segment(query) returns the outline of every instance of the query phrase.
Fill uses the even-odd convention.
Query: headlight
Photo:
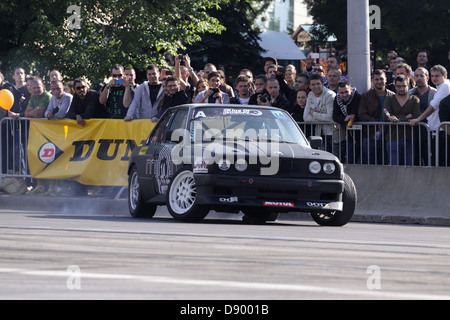
[[[248,164],[246,160],[241,158],[242,159],[237,159],[235,165],[236,170],[242,172],[246,170],[248,166]]]
[[[309,171],[314,174],[318,174],[320,172],[321,168],[321,166],[319,162],[315,161],[314,161],[309,164]]]
[[[334,163],[332,163],[328,162],[323,165],[323,169],[325,173],[330,174],[334,173],[336,168],[335,167]]]
[[[219,161],[218,164],[219,169],[224,170],[222,171],[227,171],[231,166],[231,162],[227,159],[223,159]]]

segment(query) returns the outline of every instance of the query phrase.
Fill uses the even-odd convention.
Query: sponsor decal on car
[[[284,112],[281,111],[271,110],[271,112],[277,119],[282,120],[287,120],[287,118]]]
[[[239,201],[238,198],[239,197],[230,197],[226,198],[220,198],[219,201],[225,203],[234,203]]]
[[[204,112],[203,111],[199,111],[199,113],[198,111],[194,118],[196,119],[199,118],[206,118],[206,116]]]
[[[144,146],[146,147],[142,147],[139,151],[139,155],[144,155],[146,154],[148,150],[148,146]]]
[[[196,159],[194,165],[193,169],[193,173],[208,173],[207,164],[205,160],[203,159]]]
[[[307,206],[315,208],[327,208],[328,206],[328,204],[327,203],[313,202],[306,202]]]
[[[262,114],[263,113],[259,110],[251,109],[244,109],[240,108],[238,109],[224,109],[223,111],[223,115],[242,115],[261,116]]]
[[[266,201],[262,204],[265,206],[283,207],[295,207],[293,203],[291,202],[274,202]]]

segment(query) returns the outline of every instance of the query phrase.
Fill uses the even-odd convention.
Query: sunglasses
[[[87,87],[85,86],[78,86],[74,88],[76,89],[74,90],[78,90],[77,91],[82,89]]]
[[[120,78],[124,75],[122,74],[112,74],[112,77],[115,78]]]

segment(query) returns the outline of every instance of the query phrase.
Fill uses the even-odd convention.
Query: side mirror
[[[322,137],[318,136],[311,136],[307,138],[311,146],[311,148],[315,149],[319,149],[323,145],[323,141]]]

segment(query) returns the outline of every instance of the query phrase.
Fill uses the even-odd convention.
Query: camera
[[[116,79],[118,80],[114,80],[114,82],[116,85],[123,84],[123,79]]]
[[[181,54],[180,55],[179,53],[178,58],[183,61],[185,60],[185,55]]]
[[[212,88],[209,90],[211,90],[213,94],[212,95],[213,98],[217,98],[217,94],[219,93],[219,88]]]
[[[266,103],[268,100],[269,98],[270,100],[270,95],[267,93],[263,93],[265,94],[260,95],[260,100],[262,103]]]

